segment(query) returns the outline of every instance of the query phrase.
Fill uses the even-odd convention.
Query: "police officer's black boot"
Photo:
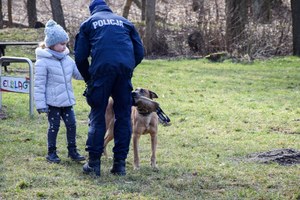
[[[100,156],[91,155],[90,153],[88,162],[86,162],[83,166],[83,172],[87,174],[92,174],[93,172],[96,176],[100,176],[100,167],[101,163],[100,160]]]
[[[119,159],[115,159],[114,157],[113,166],[110,172],[115,175],[121,176],[125,176],[126,174],[126,164],[125,160]]]
[[[56,147],[49,147],[48,150],[48,155],[46,157],[47,161],[51,163],[59,163],[61,160],[58,156],[56,152]]]
[[[76,148],[76,146],[68,146],[68,157],[69,157],[74,161],[81,161],[85,160],[85,157],[79,154]]]

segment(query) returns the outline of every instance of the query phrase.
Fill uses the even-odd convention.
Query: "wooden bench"
[[[38,46],[39,42],[0,42],[0,57],[5,56],[5,52],[6,46]],[[6,72],[7,72],[7,66],[11,63],[7,62],[3,62],[1,65],[3,66]]]

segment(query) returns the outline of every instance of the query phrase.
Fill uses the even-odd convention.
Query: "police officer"
[[[106,131],[105,122],[105,111],[110,95],[114,101],[115,122],[114,139],[115,144],[113,149],[114,157],[113,166],[110,173],[117,175],[126,175],[125,162],[128,154],[131,137],[131,111],[132,101],[131,92],[133,88],[131,81],[132,75],[135,68],[142,60],[144,55],[144,50],[142,42],[137,31],[132,23],[126,19],[113,13],[112,11],[103,0],[92,0],[89,7],[91,16],[81,24],[79,32],[76,37],[75,48],[75,60],[79,70],[88,86],[85,94],[87,101],[91,108],[89,119],[89,123],[88,138],[86,142],[86,150],[89,154],[89,158],[88,162],[84,164],[83,169],[84,173],[94,173],[100,177],[101,156],[103,151],[104,136]],[[87,58],[91,55],[91,65]]]

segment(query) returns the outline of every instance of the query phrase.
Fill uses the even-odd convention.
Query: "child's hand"
[[[40,108],[42,109],[37,109],[37,111],[39,114],[44,113],[48,113],[48,108]]]

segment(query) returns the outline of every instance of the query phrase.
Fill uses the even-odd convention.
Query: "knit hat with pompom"
[[[46,45],[46,47],[50,47],[56,44],[64,42],[68,42],[69,40],[69,38],[67,32],[58,24],[53,20],[49,20],[46,24],[45,31],[44,30],[45,36],[45,37],[44,41]]]

